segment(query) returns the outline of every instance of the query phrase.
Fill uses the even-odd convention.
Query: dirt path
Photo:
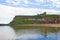
[[[49,27],[60,27],[60,24],[19,24],[16,26],[35,26],[42,27],[40,26]]]

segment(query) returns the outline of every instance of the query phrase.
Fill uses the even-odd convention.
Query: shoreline
[[[0,24],[0,26],[31,26],[40,27],[44,26],[42,27],[60,27],[60,24],[18,24],[14,25],[10,24]]]
[[[0,24],[0,26],[11,26],[8,24]]]
[[[60,24],[17,24],[12,26],[33,26],[42,27],[40,26],[47,27],[60,27]]]

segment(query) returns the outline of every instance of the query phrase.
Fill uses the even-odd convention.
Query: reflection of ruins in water
[[[47,39],[45,40],[50,39],[52,39],[57,40],[55,39],[60,38],[60,31],[59,31],[55,33],[50,33],[50,32],[46,34],[48,35],[44,36],[45,34],[45,32],[42,32],[42,34],[40,29],[27,29],[29,30],[25,29],[15,30],[9,26],[0,26],[0,40],[4,40],[13,39],[25,40],[30,39],[34,39],[39,40],[43,38],[44,40]],[[46,36],[47,36],[47,37],[46,38]]]

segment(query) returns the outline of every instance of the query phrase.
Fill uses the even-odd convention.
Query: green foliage
[[[19,19],[14,19],[16,20],[12,21],[12,24],[15,24],[13,25],[18,24],[31,24],[35,21],[31,20],[27,20]]]
[[[59,17],[57,16],[59,15],[46,15],[46,17],[55,18]]]
[[[46,17],[46,14],[39,14],[35,17],[39,18],[43,18]]]
[[[39,14],[35,17],[39,18],[43,18],[47,17],[52,18],[57,18],[59,16],[57,15],[52,15],[54,14],[50,15],[43,14]]]

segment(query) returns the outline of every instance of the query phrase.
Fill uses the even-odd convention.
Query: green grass
[[[31,20],[26,20],[20,19],[16,19],[12,21],[12,25],[19,24],[31,24],[35,21]]]
[[[59,16],[57,15],[48,15],[45,17],[56,18]]]
[[[51,14],[39,14],[35,16],[38,18],[43,18],[47,17],[52,18],[57,18],[58,16],[59,15]]]

